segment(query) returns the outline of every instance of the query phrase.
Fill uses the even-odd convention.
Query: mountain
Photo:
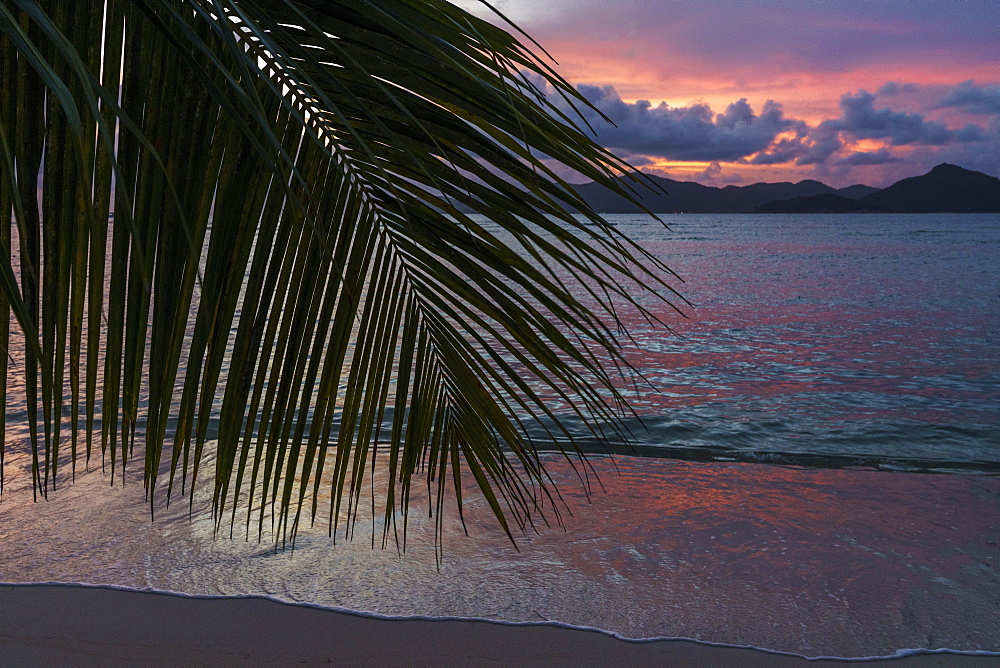
[[[773,200],[754,209],[754,213],[862,213],[885,212],[883,209],[836,194],[830,193],[821,194],[784,200]]]
[[[740,187],[731,185],[720,188],[702,185],[694,182],[678,181],[651,175],[646,176],[669,194],[653,191],[642,185],[634,186],[643,203],[649,210],[659,213],[679,212],[692,213],[750,213],[757,207],[770,201],[822,194],[837,194],[836,190],[817,181],[806,180],[795,183],[759,183]],[[640,209],[623,198],[594,183],[573,186],[579,193],[596,211],[604,213],[639,213]]]
[[[978,172],[942,163],[923,176],[904,179],[882,190],[859,184],[837,190],[815,180],[774,183],[758,183],[746,186],[709,187],[693,182],[678,181],[651,175],[645,175],[669,194],[651,190],[641,185],[632,185],[647,208],[656,213],[684,212],[689,213],[749,213],[759,209],[773,212],[786,209],[790,212],[850,211],[867,212],[1000,212],[1000,179]],[[597,211],[603,213],[639,213],[640,209],[623,198],[593,183],[572,186]],[[860,203],[858,207],[830,198],[808,199],[820,195],[828,195]],[[791,204],[778,204],[793,199]]]
[[[935,167],[925,175],[904,179],[884,189],[861,198],[859,202],[896,212],[916,213],[921,212],[953,212],[957,213],[988,212],[1000,212],[1000,179],[985,174],[945,163]]]
[[[840,196],[854,200],[858,200],[865,196],[879,191],[878,188],[860,184],[856,184],[848,187],[838,189],[837,192]]]

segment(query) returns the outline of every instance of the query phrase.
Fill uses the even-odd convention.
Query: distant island
[[[779,200],[773,200],[755,208],[753,213],[885,213],[889,211],[881,207],[868,204],[861,200],[857,200],[834,193],[825,193],[815,195]]]
[[[669,194],[637,188],[646,207],[655,213],[872,213],[983,213],[1000,212],[1000,179],[950,164],[940,164],[924,175],[905,179],[883,189],[860,185],[836,189],[814,180],[806,180],[795,183],[758,183],[746,186],[727,186],[721,188],[647,175]],[[594,183],[573,186],[595,210],[601,213],[641,213],[640,209],[614,193]]]

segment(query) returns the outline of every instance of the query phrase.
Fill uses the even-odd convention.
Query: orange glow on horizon
[[[772,165],[758,165],[729,162],[720,162],[721,172],[715,179],[704,179],[704,173],[713,163],[697,161],[687,162],[681,161],[659,160],[652,156],[643,156],[655,161],[650,164],[642,165],[641,170],[655,175],[680,181],[697,181],[709,185],[719,187],[727,185],[748,185],[753,183],[787,181],[795,183],[812,177],[803,173],[802,169],[792,163]]]
[[[845,141],[845,146],[854,152],[874,152],[889,146],[888,142],[872,139],[861,139],[854,141]]]
[[[710,166],[710,162],[688,161],[655,160],[656,162],[643,168],[646,169],[652,169],[663,170],[669,172],[679,172],[693,175],[702,172]]]
[[[546,47],[559,63],[558,71],[573,84],[613,85],[622,100],[629,103],[647,99],[654,107],[663,102],[674,108],[705,102],[717,113],[744,97],[758,114],[768,99],[782,104],[786,116],[804,121],[813,126],[827,119],[840,117],[840,96],[864,90],[874,92],[887,82],[918,82],[922,86],[952,86],[966,79],[982,82],[996,81],[995,65],[957,65],[945,59],[937,62],[877,64],[861,69],[824,72],[807,71],[790,63],[776,63],[767,69],[750,63],[744,68],[722,71],[684,54],[672,53],[666,48],[655,57],[639,57],[618,43],[572,41],[564,39],[546,40]]]

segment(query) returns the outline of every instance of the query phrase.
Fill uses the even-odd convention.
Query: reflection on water
[[[638,340],[631,356],[638,369],[660,389],[632,397],[651,430],[639,439],[649,445],[712,446],[791,453],[800,452],[1000,462],[1000,296],[995,275],[996,258],[1000,255],[1000,223],[995,216],[918,215],[734,216],[670,216],[671,232],[657,230],[639,216],[619,216],[616,222],[679,272],[686,281],[681,291],[697,306],[688,310],[689,320],[674,323],[679,337],[666,336],[636,319],[629,331]]]
[[[83,473],[44,502],[31,505],[22,388],[11,375],[6,488],[0,508],[0,581],[84,581],[209,594],[254,593],[389,614],[454,615],[529,621],[547,619],[608,629],[633,637],[682,636],[818,655],[856,656],[892,653],[902,648],[1000,649],[1000,478],[977,475],[931,475],[628,458],[593,460],[607,493],[597,492],[588,506],[572,472],[556,459],[550,465],[573,514],[564,514],[565,528],[540,526],[512,547],[478,498],[469,501],[467,539],[452,512],[445,521],[445,551],[440,573],[434,568],[433,522],[411,517],[407,555],[371,549],[372,518],[361,517],[353,543],[311,530],[302,533],[292,554],[252,542],[215,540],[203,493],[189,520],[187,503],[176,501],[150,524],[135,463],[123,491],[98,472]],[[716,453],[713,448],[789,455],[874,455],[904,463],[917,458],[947,463],[1000,463],[1000,300],[995,275],[1000,227],[994,216],[677,216],[670,233],[638,216],[612,218],[687,279],[682,292],[698,306],[675,326],[679,339],[632,321],[632,361],[657,388],[630,394],[649,431],[635,433],[647,447]]]
[[[631,339],[624,341],[627,356],[648,383],[622,389],[643,421],[632,425],[638,444],[677,457],[677,449],[781,453],[786,461],[816,465],[818,459],[796,459],[797,454],[886,458],[898,469],[949,468],[962,461],[992,472],[1000,469],[1000,296],[994,267],[1000,252],[1000,222],[991,214],[877,215],[670,215],[671,231],[648,217],[623,214],[608,218],[685,279],[678,288],[694,305],[682,320],[664,304],[646,303],[676,330],[676,337],[625,310],[620,311]],[[8,418],[15,440],[26,417],[15,341],[8,392]],[[552,395],[547,407],[557,412],[565,408],[561,397]]]
[[[361,517],[353,542],[327,538],[325,529],[305,530],[293,551],[275,552],[266,544],[212,538],[212,521],[198,504],[189,523],[187,503],[175,503],[150,525],[137,478],[124,489],[94,489],[109,480],[95,472],[33,507],[26,489],[4,495],[0,526],[4,581],[81,581],[207,594],[263,593],[284,599],[397,615],[469,616],[522,621],[552,620],[612,630],[629,637],[678,636],[819,655],[860,656],[890,654],[901,648],[1000,649],[1000,477],[812,469],[729,463],[695,464],[675,461],[624,457],[592,460],[606,492],[595,491],[589,504],[569,466],[554,459],[549,463],[572,514],[563,513],[564,527],[540,525],[512,547],[481,500],[473,497],[466,514],[470,535],[466,538],[452,511],[446,516],[442,570],[434,569],[433,523],[418,516],[426,506],[417,500],[406,554],[371,548],[381,540],[380,527],[373,537],[371,517]]]

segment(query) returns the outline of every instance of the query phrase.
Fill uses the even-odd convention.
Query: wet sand
[[[730,645],[749,645],[805,656],[865,657],[892,654],[903,648],[949,648],[966,651],[1000,649],[1000,583],[996,540],[1000,532],[1000,477],[810,469],[731,463],[703,464],[622,457],[593,459],[605,488],[586,501],[566,462],[549,465],[574,515],[565,515],[565,528],[554,525],[519,538],[520,550],[515,550],[481,499],[469,494],[465,516],[472,536],[466,537],[453,512],[445,519],[441,570],[434,568],[434,521],[414,512],[406,554],[372,547],[370,514],[353,542],[327,537],[325,525],[302,533],[294,551],[275,552],[272,544],[214,536],[215,522],[207,508],[189,517],[187,503],[160,510],[152,523],[138,481],[111,488],[98,468],[35,504],[29,490],[10,490],[0,507],[0,582],[77,582],[200,595],[264,594],[279,599],[394,616],[470,617],[519,622],[560,622],[612,631],[628,638],[679,637]]]
[[[87,665],[310,665],[395,666],[502,665],[761,666],[843,665],[850,662],[806,659],[798,656],[678,640],[627,641],[605,633],[550,624],[508,624],[484,621],[384,618],[282,603],[259,597],[227,598],[197,598],[179,595],[71,585],[1,585],[0,590],[0,655],[7,666]],[[1000,666],[1000,657],[931,653],[876,661],[876,665],[925,666]]]

